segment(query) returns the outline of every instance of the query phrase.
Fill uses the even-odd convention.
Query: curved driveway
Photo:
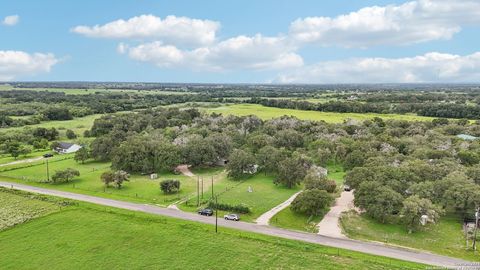
[[[355,251],[381,256],[389,257],[402,260],[438,266],[448,267],[452,267],[469,264],[468,262],[454,258],[433,254],[426,252],[388,246],[379,243],[363,242],[355,240],[334,238],[315,234],[294,231],[268,226],[259,225],[251,223],[227,221],[219,218],[218,225],[224,227],[279,237],[289,239],[296,240]],[[180,219],[210,224],[215,224],[215,218],[201,216],[193,213],[189,213],[176,210],[149,205],[121,201],[80,194],[35,187],[21,184],[0,181],[0,186],[26,191],[66,198],[81,201],[102,205],[135,211],[139,211],[152,214],[167,216]]]

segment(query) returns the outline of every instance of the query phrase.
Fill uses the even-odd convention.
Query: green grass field
[[[21,127],[2,128],[1,131],[9,132],[23,129],[40,127],[49,128],[53,127],[59,130],[61,139],[64,139],[66,130],[69,129],[73,130],[78,136],[83,136],[84,130],[89,130],[92,126],[95,119],[100,118],[103,114],[96,114],[83,117],[75,118],[71,120],[61,121],[46,121],[38,124]]]
[[[69,183],[61,184],[38,183],[46,179],[46,167],[45,160],[38,161],[30,164],[19,164],[12,166],[6,166],[10,170],[2,172],[0,166],[0,180],[11,181],[60,190],[85,194],[129,201],[142,202],[146,202],[163,206],[166,206],[183,198],[192,196],[196,191],[196,178],[189,177],[170,173],[159,173],[159,179],[151,180],[148,175],[139,175],[135,174],[130,177],[130,181],[125,183],[121,189],[117,189],[112,187],[106,188],[100,180],[101,173],[110,170],[110,163],[89,161],[84,164],[75,162],[71,155],[55,155],[49,162],[50,177],[55,171],[70,168],[74,168],[80,171],[80,176]],[[173,194],[163,194],[159,187],[159,182],[166,179],[176,179],[181,181],[181,188],[180,192]],[[221,169],[197,170],[194,172],[208,180],[213,174],[218,178],[222,178]]]
[[[323,218],[324,214],[328,212],[328,208],[323,215],[315,216],[310,216],[293,212],[290,207],[288,207],[276,214],[270,221],[270,225],[277,227],[289,229],[293,230],[309,232],[314,233],[318,232],[318,228],[316,226]]]
[[[368,113],[364,114],[358,113],[343,113],[327,112],[309,111],[290,109],[286,109],[271,107],[267,107],[255,104],[235,104],[231,105],[225,105],[214,108],[207,108],[206,111],[210,113],[219,113],[227,115],[232,115],[243,116],[255,114],[262,119],[271,119],[285,115],[294,116],[300,119],[305,120],[324,121],[330,123],[341,123],[346,120],[350,119],[363,120],[371,119],[375,117],[380,117],[386,120],[390,119],[414,121],[430,121],[434,118],[405,114],[406,115],[394,114],[380,114]]]
[[[460,219],[447,216],[441,218],[438,224],[427,226],[424,230],[409,234],[404,226],[392,224],[381,224],[365,216],[350,212],[343,214],[340,221],[343,230],[349,238],[375,241],[430,251],[434,253],[475,261],[480,261],[479,255],[470,250],[466,250],[466,244]]]
[[[59,269],[228,269],[233,267],[237,269],[404,269],[425,269],[422,265],[333,248],[222,228],[215,234],[213,226],[140,213],[80,203],[76,206],[63,207],[61,211],[41,217],[0,232],[0,261],[3,269],[36,269],[40,268]]]
[[[243,181],[235,181],[224,178],[217,182],[214,186],[214,193],[218,195],[218,203],[224,203],[232,205],[237,205],[242,204],[247,206],[251,209],[251,213],[242,215],[241,216],[242,221],[252,221],[272,208],[286,200],[300,189],[300,187],[290,189],[273,184],[273,177],[260,174],[256,175]],[[188,205],[183,204],[179,205],[181,209],[187,211],[196,211],[196,196],[188,200]],[[211,190],[210,187],[206,190],[202,201],[207,202],[211,197]],[[249,192],[249,187],[251,187],[253,192]],[[224,215],[223,211],[219,214]]]

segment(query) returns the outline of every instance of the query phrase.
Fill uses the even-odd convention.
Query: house
[[[458,138],[468,141],[472,141],[478,139],[478,137],[473,136],[466,134],[461,134],[457,135]]]
[[[60,154],[65,154],[77,152],[82,146],[72,143],[62,142],[58,142],[57,146],[53,149],[56,152]]]

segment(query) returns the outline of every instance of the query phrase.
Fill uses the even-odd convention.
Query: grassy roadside
[[[238,205],[242,204],[249,207],[252,213],[240,215],[242,220],[251,222],[267,211],[286,200],[295,193],[299,191],[301,187],[297,187],[289,189],[282,186],[273,184],[273,177],[260,173],[242,181],[235,181],[228,179],[225,177],[214,185],[214,194],[218,196],[218,203],[224,203],[232,205]],[[185,211],[195,212],[198,208],[196,205],[197,197],[195,196],[188,201],[188,205],[182,203],[179,207]],[[212,196],[210,187],[209,186],[201,200],[206,204]],[[251,187],[252,192],[248,192]],[[225,214],[222,210],[221,215]]]
[[[447,216],[443,217],[439,223],[425,227],[424,230],[409,234],[403,225],[391,224],[381,224],[363,215],[359,215],[352,212],[347,212],[342,215],[340,222],[343,231],[349,237],[355,239],[374,241],[424,250],[443,255],[460,258],[472,261],[480,261],[480,257],[478,253],[474,254],[472,250],[467,250],[462,229],[462,224],[458,218]]]
[[[289,206],[275,215],[270,221],[270,225],[277,227],[294,230],[314,233],[318,232],[317,224],[322,220],[324,215],[328,212],[328,208],[322,215],[316,216],[310,216],[293,212]]]
[[[4,269],[33,269],[48,265],[50,269],[225,269],[235,265],[235,269],[399,269],[425,269],[423,265],[333,248],[229,229],[221,228],[219,233],[215,235],[213,226],[124,210],[105,207],[80,202],[76,205],[64,207],[61,211],[41,217],[0,232],[0,260]]]

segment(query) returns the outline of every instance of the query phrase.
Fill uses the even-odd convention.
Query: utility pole
[[[213,199],[214,195],[213,180],[213,176],[211,176],[211,190],[212,196],[211,196]]]
[[[46,164],[47,178],[47,182],[49,182],[49,171],[48,158],[46,158]]]
[[[201,197],[203,201],[204,193],[204,180],[202,176],[201,181]]]
[[[475,215],[475,223],[476,221],[475,225],[473,241],[473,250],[476,251],[476,240],[478,224],[480,215],[480,207],[477,207],[477,209]]]
[[[200,200],[199,193],[199,176],[197,176],[197,208],[199,205],[199,198]]]
[[[216,205],[215,210],[215,232],[218,233],[218,196],[215,196],[215,207]]]

